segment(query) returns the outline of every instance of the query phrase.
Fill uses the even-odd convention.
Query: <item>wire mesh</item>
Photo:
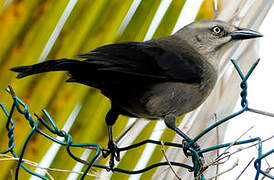
[[[158,145],[171,146],[177,148],[182,148],[185,155],[192,158],[192,165],[189,165],[178,162],[169,161],[156,163],[142,169],[133,171],[119,168],[110,169],[110,167],[105,165],[96,164],[95,161],[104,149],[95,143],[78,143],[72,142],[72,138],[70,134],[64,131],[59,129],[52,118],[46,110],[42,110],[46,118],[46,120],[36,114],[34,114],[37,120],[33,118],[26,104],[19,98],[18,98],[13,90],[10,86],[6,89],[11,95],[13,99],[13,103],[9,112],[1,102],[0,105],[4,113],[7,118],[6,123],[6,128],[8,132],[8,136],[9,140],[7,149],[1,152],[0,154],[4,154],[11,153],[14,158],[18,158],[18,161],[15,173],[15,179],[18,179],[20,167],[22,167],[27,172],[44,180],[49,179],[45,176],[41,175],[27,168],[23,161],[23,157],[29,142],[34,133],[38,133],[52,141],[66,147],[66,150],[70,157],[77,161],[87,165],[80,179],[84,179],[91,167],[101,168],[115,172],[119,172],[129,174],[137,174],[146,172],[153,168],[156,168],[160,166],[177,166],[185,168],[192,172],[193,172],[195,179],[205,179],[204,172],[207,168],[203,162],[203,154],[210,151],[232,146],[255,142],[258,147],[258,155],[254,162],[254,166],[256,170],[255,180],[258,180],[260,174],[269,178],[274,179],[274,176],[270,174],[270,170],[262,170],[261,160],[274,153],[274,148],[264,154],[262,152],[262,141],[260,137],[252,138],[245,140],[222,144],[199,150],[192,149],[193,144],[207,133],[221,124],[241,114],[246,111],[249,111],[271,116],[274,116],[273,114],[260,111],[248,107],[247,94],[247,81],[259,62],[259,60],[256,61],[245,76],[237,64],[237,61],[232,59],[232,62],[239,75],[242,80],[240,84],[242,90],[240,94],[241,98],[241,103],[242,109],[218,121],[204,130],[191,141],[185,144],[181,144],[169,142],[161,142],[148,139],[138,143],[124,147],[119,148],[120,151],[126,151],[135,148],[137,148],[148,143],[152,143]],[[16,144],[14,131],[15,127],[15,122],[12,117],[16,109],[21,114],[22,114],[29,123],[31,130],[25,140],[21,151],[18,156],[14,149]],[[95,154],[90,161],[83,160],[75,155],[71,150],[72,147],[80,147],[95,150]],[[41,130],[38,126],[38,122],[42,124],[45,128],[53,134],[64,138],[64,142],[59,140]],[[223,158],[219,158],[220,161]]]

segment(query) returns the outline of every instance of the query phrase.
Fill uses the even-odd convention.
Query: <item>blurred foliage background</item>
[[[63,72],[46,73],[28,77],[21,80],[16,80],[16,74],[9,71],[11,67],[36,63],[46,59],[75,58],[76,54],[87,52],[99,46],[115,42],[134,41],[143,41],[162,0],[142,0],[126,24],[125,19],[134,0],[57,0],[0,0],[0,101],[10,108],[12,100],[5,90],[9,84],[13,87],[16,93],[29,107],[31,112],[35,112],[41,115],[41,109],[45,108],[50,114],[61,129],[64,125],[73,111],[77,116],[69,132],[73,138],[73,142],[81,143],[90,142],[97,143],[106,148],[107,142],[107,131],[104,118],[110,106],[109,100],[101,95],[98,90],[78,84],[64,82],[69,76]],[[153,38],[163,37],[171,34],[186,0],[172,0],[153,35]],[[52,142],[43,137],[35,134],[28,145],[24,158],[39,163],[52,144]],[[24,118],[18,116],[14,117],[16,124],[15,135],[16,151],[19,152],[29,131],[29,125]],[[50,167],[64,169],[73,169],[76,163],[67,153],[63,146],[57,153]],[[128,152],[118,165],[120,168],[133,169],[142,153],[144,148]],[[195,20],[214,18],[214,0],[204,0]],[[11,179],[11,170],[15,169],[16,161],[0,161],[1,168],[0,179]],[[0,113],[0,133],[0,150],[6,149],[8,143],[7,132],[5,128],[4,114]],[[149,138],[156,123],[151,121],[139,134],[134,142]],[[114,127],[114,136],[117,137],[124,129],[128,121],[128,117],[120,116],[118,122]],[[159,146],[154,151],[148,164],[160,161],[163,157]],[[175,134],[169,130],[165,130],[162,135],[161,140],[169,141],[173,139]],[[55,179],[65,179],[70,174],[51,172]],[[155,171],[155,169],[141,175],[141,179],[150,179]],[[116,173],[111,178],[128,179],[128,175]],[[20,174],[20,179],[26,179],[31,176],[21,169]],[[74,153],[79,156],[83,153],[83,149],[74,149]],[[103,164],[107,161],[103,159],[99,162]]]

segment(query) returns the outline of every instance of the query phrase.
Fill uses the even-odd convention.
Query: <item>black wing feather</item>
[[[190,83],[197,83],[201,82],[203,70],[202,64],[200,59],[189,56],[185,52],[177,53],[173,52],[169,50],[164,49],[156,45],[146,43],[142,42],[130,42],[126,43],[112,44],[100,47],[88,53],[77,55],[81,58],[87,59],[86,62],[93,64],[96,68],[98,72],[101,71],[110,75],[119,75],[120,81],[124,81],[121,78],[126,75],[125,79],[134,78],[141,79],[148,81],[170,81]]]

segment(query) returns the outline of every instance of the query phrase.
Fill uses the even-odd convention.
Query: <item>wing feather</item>
[[[100,47],[88,53],[78,55],[78,57],[86,59],[85,61],[96,66],[97,71],[105,73],[111,76],[113,73],[114,77],[119,74],[119,81],[123,81],[124,76],[126,81],[130,78],[149,81],[169,81],[189,83],[197,83],[201,82],[202,75],[203,71],[203,65],[201,60],[183,52],[180,53],[169,50],[165,49],[161,47],[156,44],[151,44],[143,42],[128,42],[124,43],[112,44]]]

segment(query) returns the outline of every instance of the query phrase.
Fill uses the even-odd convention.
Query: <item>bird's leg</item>
[[[103,157],[105,157],[105,158],[110,154],[111,156],[109,162],[110,169],[113,169],[115,164],[114,163],[114,157],[116,161],[120,161],[120,152],[118,147],[114,141],[113,138],[112,127],[115,122],[117,119],[119,115],[118,111],[116,109],[112,108],[111,108],[109,112],[107,113],[106,118],[106,123],[108,127],[109,142],[108,143],[108,151],[104,152],[103,150]]]
[[[168,115],[164,117],[164,121],[167,127],[173,130],[182,137],[184,138],[183,143],[184,145],[185,143],[184,141],[188,142],[187,143],[191,141],[192,139],[179,129],[176,125],[176,116],[172,115]],[[197,151],[201,150],[200,149],[200,146],[196,143],[195,143],[191,146]]]
[[[114,141],[113,139],[112,132],[112,126],[110,126],[108,125],[109,140],[108,144],[108,148],[111,155],[109,163],[110,168],[113,169],[114,165],[115,165],[114,162],[114,157],[116,161],[120,161],[120,152],[118,147]]]

